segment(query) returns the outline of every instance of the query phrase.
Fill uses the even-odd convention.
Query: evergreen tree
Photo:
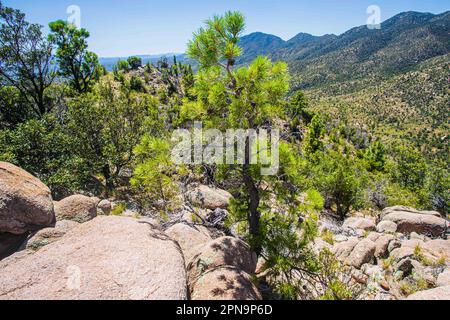
[[[57,45],[56,57],[59,64],[59,74],[68,79],[74,88],[80,93],[84,93],[89,91],[94,81],[98,79],[102,70],[96,54],[87,50],[88,46],[87,39],[90,35],[86,29],[78,29],[73,25],[61,20],[49,24],[50,30],[49,41]]]
[[[138,57],[134,56],[128,58],[127,61],[129,65],[132,70],[136,70],[142,67],[142,59]]]
[[[36,116],[41,117],[51,109],[51,106],[46,99],[46,89],[50,87],[54,80],[55,76],[53,65],[52,44],[44,39],[41,25],[27,23],[25,16],[21,11],[3,6],[0,1],[0,86],[11,86],[17,89],[28,104]]]
[[[368,169],[370,172],[377,171],[384,171],[386,163],[386,149],[385,147],[380,140],[376,140],[366,151],[364,155],[364,159],[366,160]]]
[[[305,124],[309,124],[312,118],[311,113],[307,111],[308,105],[308,100],[305,95],[303,91],[296,91],[292,96],[289,101],[287,112],[289,119],[296,120],[303,120]]]
[[[257,130],[262,125],[271,122],[276,114],[280,114],[284,104],[283,99],[288,89],[287,67],[285,63],[273,63],[261,56],[251,63],[249,67],[234,69],[236,59],[242,54],[242,50],[238,45],[239,38],[245,27],[244,17],[239,12],[228,12],[223,16],[216,16],[206,22],[206,27],[199,30],[188,44],[188,54],[199,62],[201,69],[195,91],[198,96],[198,103],[200,108],[205,110],[208,117],[207,121],[217,127],[225,129],[230,128],[253,129]],[[245,143],[245,164],[236,167],[244,188],[240,208],[245,207],[249,228],[250,240],[256,253],[261,253],[263,239],[261,231],[261,203],[262,197],[259,184],[261,180],[258,170],[262,167],[250,164],[251,140],[247,137]]]
[[[426,177],[427,171],[427,165],[423,157],[419,151],[413,147],[408,145],[403,146],[398,146],[395,151],[395,157],[396,163],[395,167],[392,172],[394,180],[399,183],[404,187],[409,189],[413,191],[418,191],[423,189]]]
[[[322,140],[325,134],[325,125],[321,116],[316,114],[312,119],[311,123],[308,127],[308,133],[306,138],[305,149],[307,155],[312,155],[318,151],[323,150],[324,145]]]

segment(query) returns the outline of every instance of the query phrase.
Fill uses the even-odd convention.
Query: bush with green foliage
[[[179,177],[184,170],[173,163],[171,157],[172,145],[168,142],[171,139],[163,138],[159,138],[146,134],[142,138],[140,143],[134,148],[134,153],[137,158],[137,164],[134,170],[133,178],[131,181],[132,185],[138,189],[141,201],[158,209],[167,214],[172,210],[177,207],[179,200],[177,197],[180,193],[180,187],[178,184]]]
[[[40,119],[33,119],[20,124],[13,130],[6,130],[0,131],[0,160],[12,163],[28,171],[42,179],[51,189],[55,199],[60,199],[78,190],[86,189],[88,181],[88,168],[83,161],[74,151],[76,144],[74,137],[67,132],[62,122],[53,114],[46,114]]]
[[[141,77],[133,75],[134,76],[131,76],[129,83],[130,89],[139,92],[146,92],[144,81]]]
[[[367,169],[371,172],[375,171],[379,171],[381,172],[385,170],[386,161],[386,152],[387,152],[385,147],[380,140],[377,140],[365,151],[364,156],[364,161],[365,159],[367,165]]]
[[[364,201],[364,195],[363,191],[367,180],[367,175],[363,165],[356,157],[342,153],[342,151],[327,150],[326,152],[315,154],[317,164],[312,168],[312,177],[314,186],[323,193],[327,201],[327,207],[331,208],[334,204],[337,215],[343,220],[351,210],[360,208]]]
[[[418,191],[423,189],[425,183],[427,171],[427,165],[423,157],[418,150],[410,146],[398,146],[394,151],[395,164],[392,173],[393,179],[400,184],[400,185],[413,191]]]
[[[286,113],[287,111],[288,118],[294,121],[301,121],[307,125],[311,122],[313,115],[308,109],[309,105],[309,102],[304,92],[302,91],[296,91],[290,98],[288,103]],[[298,125],[301,123],[299,122],[296,124]]]
[[[114,71],[116,72],[120,71],[124,71],[126,72],[130,70],[131,68],[131,67],[128,61],[124,60],[119,60],[115,66],[114,67]]]
[[[106,193],[111,193],[119,181],[121,171],[131,165],[134,157],[133,152],[134,147],[138,144],[143,134],[155,132],[160,125],[158,119],[157,100],[152,96],[136,92],[115,81],[112,76],[106,76],[95,85],[92,92],[81,95],[71,100],[69,104],[69,112],[68,130],[77,141],[77,145],[73,152],[83,159],[90,169],[91,176],[97,179],[98,183],[104,186]]]
[[[28,101],[24,97],[19,90],[12,86],[4,86],[0,88],[0,128],[13,128],[17,125],[24,122],[28,119],[32,118],[36,116]]]
[[[324,147],[323,139],[325,135],[325,125],[323,119],[320,115],[315,115],[312,119],[308,127],[308,133],[305,140],[305,146],[304,148],[306,155],[314,155],[318,151],[322,151]]]
[[[448,170],[444,169],[445,165],[437,161],[429,167],[427,177],[425,183],[425,188],[427,195],[425,201],[431,204],[431,208],[441,213],[444,217],[449,216],[450,202],[450,175]]]
[[[319,300],[356,300],[360,299],[363,293],[366,288],[362,285],[353,279],[351,267],[343,265],[330,250],[324,249],[319,254],[317,261],[317,270],[315,281],[318,287],[309,287],[309,296]]]

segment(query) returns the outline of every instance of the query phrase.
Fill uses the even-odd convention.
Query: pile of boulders
[[[139,300],[169,299],[178,300],[187,298],[186,276],[183,256],[177,243],[152,225],[135,219],[111,216],[100,216],[71,230],[60,239],[35,252],[29,251],[22,251],[0,262],[0,299],[37,299],[64,300],[68,299],[85,300],[112,300],[116,299]]]
[[[257,263],[257,258],[256,254],[252,252],[247,244],[236,238],[223,236],[215,239],[212,238],[211,233],[204,227],[190,226],[185,222],[173,226],[166,231],[167,234],[181,245],[186,261],[188,284],[190,291],[190,296],[192,300],[261,300],[261,295],[252,280],[252,276],[255,272]]]
[[[165,228],[154,219],[127,214],[128,210],[114,216],[110,215],[117,203],[83,195],[74,195],[59,201],[52,201],[50,190],[38,178],[11,164],[0,162],[0,254],[0,299],[79,299],[83,300],[106,299],[261,299],[260,294],[254,284],[251,276],[256,269],[256,256],[245,243],[193,222],[190,216],[185,213],[180,222]],[[217,210],[221,210],[219,216],[225,215],[231,196],[225,191],[205,186],[199,186],[188,195],[198,211],[205,213],[205,219],[217,220]]]
[[[188,295],[184,258],[178,244],[170,238],[154,224],[145,219],[140,220],[122,217],[108,216],[112,206],[110,201],[82,195],[75,195],[53,203],[50,191],[39,179],[11,164],[0,162],[0,229],[3,248],[8,238],[18,239],[14,248],[10,247],[2,252],[4,258],[0,263],[0,299],[79,299],[83,300],[102,299],[186,299]]]
[[[132,209],[111,199],[105,200],[84,195],[75,195],[53,202],[49,188],[37,178],[12,164],[0,162],[0,299],[131,299],[260,300],[262,296],[254,281],[258,263],[257,255],[238,237],[225,236],[223,225],[232,196],[227,192],[210,186],[198,185],[186,191],[184,208],[168,222],[141,216]],[[351,270],[351,275],[367,288],[365,299],[450,299],[450,241],[445,238],[450,223],[436,212],[422,211],[404,207],[386,208],[378,217],[352,216],[340,225],[323,218],[319,222],[320,230],[328,233],[326,239],[317,238],[313,244],[315,253],[327,248]]]
[[[368,288],[366,298],[371,299],[402,299],[406,297],[410,299],[432,299],[437,296],[441,299],[450,299],[450,283],[448,277],[450,266],[450,240],[446,239],[446,235],[449,225],[449,221],[437,212],[429,211],[423,211],[401,206],[387,208],[382,211],[379,217],[354,216],[347,219],[342,226],[331,227],[328,221],[322,224],[322,231],[326,230],[329,239],[330,232],[334,238],[330,242],[316,241],[314,245],[319,249],[326,247],[332,251],[338,259],[358,272],[364,274],[365,283]]]
[[[396,206],[398,207],[393,207],[383,210],[380,217],[381,218],[381,222],[385,224],[391,222],[397,226],[396,231],[403,234],[410,234],[414,232],[429,237],[440,237],[445,235],[446,231],[449,226],[449,222],[445,219],[441,217],[440,213],[432,211],[420,211],[402,206]]]

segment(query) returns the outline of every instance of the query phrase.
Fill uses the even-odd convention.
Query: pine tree
[[[364,155],[364,159],[366,160],[368,169],[371,172],[376,171],[380,171],[380,172],[384,171],[384,170],[386,163],[386,149],[385,147],[380,140],[376,140],[367,150]]]
[[[102,69],[96,54],[87,50],[88,46],[87,39],[90,35],[88,31],[83,28],[79,29],[75,26],[63,20],[59,20],[49,24],[50,30],[49,41],[57,45],[56,57],[59,64],[59,74],[64,77],[69,79],[74,88],[80,93],[84,93],[89,91],[94,81],[98,79],[101,74]]]
[[[312,118],[312,121],[308,127],[309,131],[306,139],[305,150],[307,155],[312,155],[318,151],[322,150],[324,145],[322,140],[324,136],[325,132],[325,125],[321,116],[317,115]]]
[[[198,96],[196,108],[206,110],[207,122],[218,128],[226,129],[230,128],[251,129],[257,129],[264,124],[271,123],[275,115],[281,114],[284,103],[283,99],[288,89],[288,82],[287,67],[285,63],[279,62],[275,64],[265,57],[259,57],[251,63],[249,67],[235,68],[236,59],[242,54],[242,50],[238,45],[239,37],[244,30],[245,24],[243,15],[237,12],[228,12],[223,16],[216,16],[206,22],[206,27],[199,30],[188,44],[188,55],[199,62],[201,70],[197,78],[195,90]],[[260,188],[260,167],[249,163],[251,148],[250,136],[245,142],[245,164],[234,167],[244,186],[242,201],[240,208],[245,208],[249,228],[250,240],[256,253],[261,253],[262,247],[261,216],[261,206],[262,196]]]

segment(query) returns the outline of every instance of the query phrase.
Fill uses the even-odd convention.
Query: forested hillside
[[[333,35],[317,36],[301,33],[286,42],[274,36],[257,33],[245,36],[240,40],[245,53],[238,61],[244,64],[259,54],[268,55],[273,59],[287,61],[291,75],[292,92],[300,89],[305,91],[314,109],[337,116],[359,130],[375,133],[388,143],[395,145],[402,141],[410,141],[430,159],[440,158],[449,166],[448,158],[449,148],[448,121],[450,117],[448,79],[450,64],[450,11],[438,15],[414,12],[406,12],[395,16],[381,24],[381,30],[369,30],[366,26],[356,27],[339,36]]]

